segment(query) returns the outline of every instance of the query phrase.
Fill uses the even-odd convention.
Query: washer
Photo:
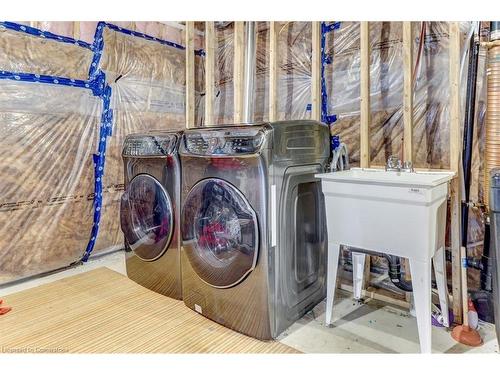
[[[133,280],[151,290],[176,299],[182,299],[180,268],[180,228],[179,221],[181,168],[178,153],[178,148],[182,133],[157,131],[140,134],[128,135],[124,142],[122,155],[124,164],[125,184],[125,191],[121,199],[120,214],[121,226],[125,239],[127,275]]]
[[[288,327],[325,297],[325,275],[327,247],[326,218],[321,183],[313,175],[325,171],[329,156],[329,128],[318,122],[304,120],[189,130],[185,131],[179,153],[184,172],[182,179],[182,203],[181,226],[183,248],[181,256],[184,301],[187,306],[211,319],[240,332],[264,340],[275,338]]]

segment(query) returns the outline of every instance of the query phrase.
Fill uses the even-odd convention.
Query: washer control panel
[[[185,133],[184,138],[184,147],[190,153],[200,155],[233,155],[254,154],[259,152],[263,143],[264,137],[264,132],[259,128],[253,130],[250,126],[245,128],[234,128],[226,130],[208,130]]]
[[[131,135],[127,136],[124,142],[122,153],[123,156],[165,156],[170,154],[173,152],[177,139],[176,135],[170,134],[160,135]]]

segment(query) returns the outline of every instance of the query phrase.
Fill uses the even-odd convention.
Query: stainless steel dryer
[[[261,339],[273,339],[324,298],[327,237],[325,211],[320,181],[313,176],[324,171],[329,157],[329,130],[325,124],[305,120],[190,130],[185,131],[179,151],[183,170],[181,228],[183,243],[181,258],[183,285],[183,298],[187,306],[211,319],[240,332]]]
[[[122,230],[125,238],[127,274],[130,278],[147,288],[172,298],[181,299],[182,293],[180,271],[180,230],[179,222],[181,169],[177,151],[182,133],[174,132],[157,131],[130,135],[125,138],[122,155],[125,175],[125,191],[121,199],[120,216]]]

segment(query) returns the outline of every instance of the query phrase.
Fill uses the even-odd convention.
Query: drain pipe
[[[484,162],[485,166],[484,177],[484,201],[486,208],[486,213],[490,212],[490,181],[491,171],[500,166],[500,21],[490,22],[490,41],[480,45],[487,47],[487,99]],[[471,292],[472,299],[478,308],[479,317],[484,320],[490,322],[494,321],[493,315],[494,304],[492,278],[495,271],[492,256],[490,249],[491,241],[496,239],[490,239],[491,233],[489,215],[485,219],[483,250],[483,254],[480,262],[475,261],[472,265],[481,270],[480,290]]]
[[[388,274],[390,279],[394,286],[406,292],[412,292],[412,286],[411,281],[408,281],[403,278],[401,272],[401,258],[397,256],[391,255],[370,250],[364,250],[358,249],[359,251],[368,255],[376,256],[385,258],[388,262]],[[354,247],[349,249],[354,250]]]
[[[471,171],[474,127],[475,115],[476,92],[479,49],[479,25],[478,23],[475,34],[470,37],[468,72],[467,79],[466,96],[463,140],[462,157],[462,162],[465,190],[465,198],[462,202],[462,246],[467,247],[468,237],[468,223],[470,199]]]
[[[412,292],[412,285],[411,281],[408,281],[402,278],[401,269],[401,257],[385,254],[382,255],[387,259],[389,267],[388,274],[391,281],[395,286],[402,290],[406,292]]]
[[[256,22],[250,21],[246,23],[245,31],[246,37],[245,59],[244,76],[243,109],[242,122],[249,124],[253,122],[254,118],[254,99],[255,85],[256,63]]]

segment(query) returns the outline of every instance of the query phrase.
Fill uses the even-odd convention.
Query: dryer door
[[[241,281],[255,268],[258,252],[258,225],[256,213],[241,192],[233,185],[221,179],[211,178],[198,182],[191,190],[187,196],[183,207],[182,224],[183,248],[193,269],[201,279],[211,286],[219,288],[226,288],[236,285]]]
[[[146,261],[152,261],[159,258],[167,249],[172,237],[174,222],[173,208],[171,200],[167,192],[160,182],[153,177],[147,174],[139,174],[132,179],[121,199],[120,215],[121,223],[121,227],[126,241],[128,245],[138,257]]]

